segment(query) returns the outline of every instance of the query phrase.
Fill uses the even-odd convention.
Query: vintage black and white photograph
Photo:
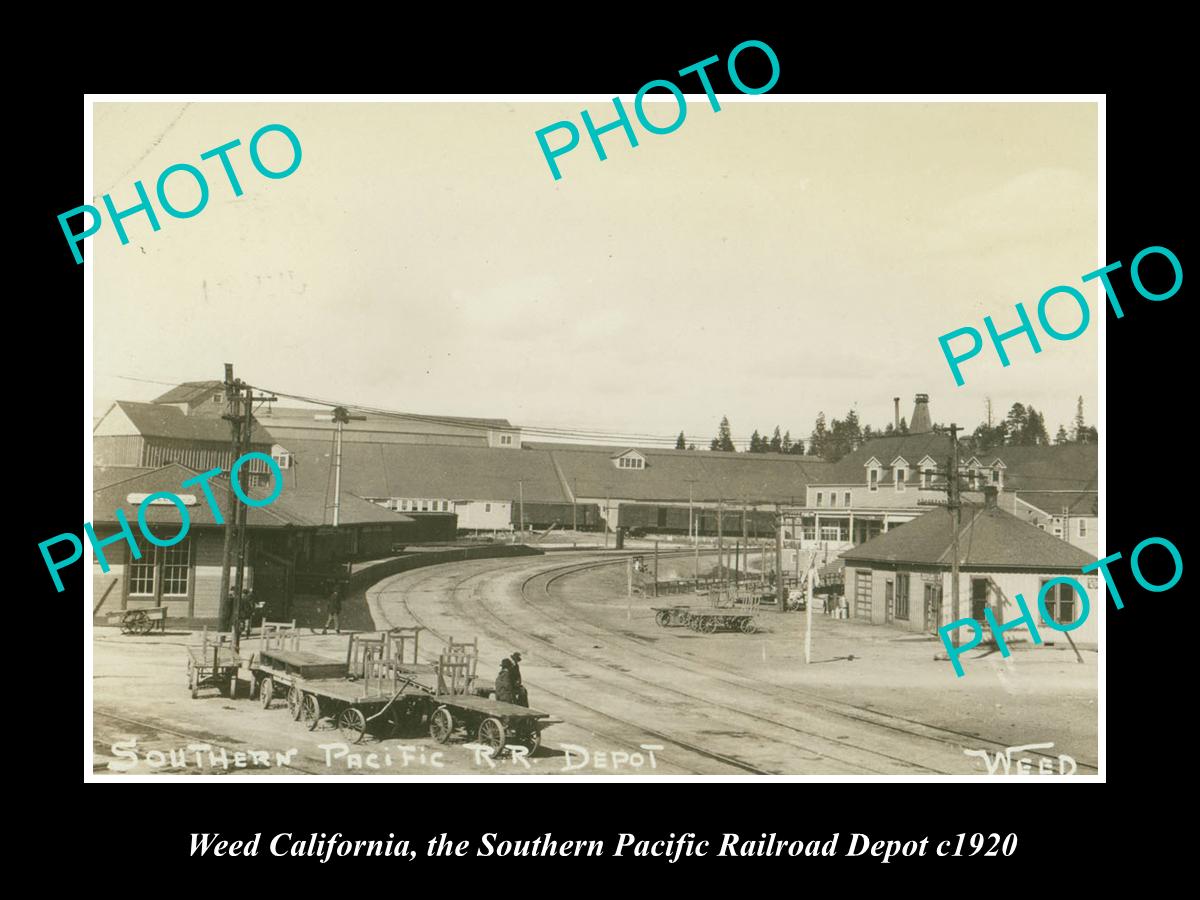
[[[92,533],[82,546],[89,605],[90,779],[268,778],[613,778],[807,776],[834,778],[1092,777],[1100,775],[1099,649],[1105,612],[1100,511],[1103,293],[1099,280],[1103,162],[1097,99],[876,99],[719,94],[719,106],[688,85],[685,108],[670,94],[534,98],[92,98],[86,256],[92,336],[88,457]]]

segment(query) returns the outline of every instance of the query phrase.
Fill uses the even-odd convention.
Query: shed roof
[[[196,499],[187,507],[191,524],[214,526],[218,524],[201,486],[182,488],[182,483],[200,473],[178,463],[171,463],[156,469],[124,469],[133,475],[116,481],[117,467],[94,471],[93,522],[116,523],[115,510],[120,509],[133,526],[140,501],[131,503],[129,496],[165,491],[178,495],[190,494]],[[290,492],[286,484],[280,495],[268,506],[247,508],[247,524],[252,527],[275,528],[288,526],[313,527],[331,523],[331,505],[324,492]],[[344,525],[410,522],[411,518],[376,505],[343,490],[338,520]],[[149,523],[163,523],[165,536],[181,517],[174,504],[146,506],[146,518]],[[230,504],[230,490],[227,480],[213,477],[208,483],[224,519]],[[270,489],[255,488],[248,492],[252,498],[266,497]]]
[[[959,532],[959,564],[977,569],[1019,569],[1050,572],[1079,572],[1081,567],[1095,559],[1084,551],[998,508],[963,503],[962,526]],[[948,568],[951,564],[954,518],[950,510],[939,507],[841,554],[848,564],[879,562],[929,565]]]
[[[127,401],[117,401],[114,405],[126,415],[140,434],[146,437],[154,437],[193,441],[230,443],[231,438],[230,423],[221,418],[212,416],[188,416],[178,407],[158,404]],[[252,419],[252,444],[257,447],[273,444],[273,438],[257,419]]]

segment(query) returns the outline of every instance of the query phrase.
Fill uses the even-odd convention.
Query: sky
[[[896,395],[907,418],[916,392],[929,393],[933,421],[978,425],[988,396],[1000,416],[1017,400],[1043,411],[1048,431],[1070,424],[1081,394],[1089,423],[1096,423],[1098,282],[1083,286],[1080,276],[1103,265],[1097,246],[1097,115],[1093,103],[806,103],[722,96],[720,113],[700,94],[674,133],[652,136],[633,120],[639,144],[633,149],[619,129],[602,136],[609,159],[598,160],[578,115],[586,107],[598,125],[614,118],[611,102],[379,103],[97,103],[94,108],[94,200],[109,192],[117,210],[135,205],[138,178],[152,196],[159,173],[176,162],[196,165],[208,179],[209,204],[193,218],[171,219],[154,201],[162,229],[154,233],[142,213],[124,220],[131,243],[122,247],[109,220],[85,245],[94,279],[94,415],[117,399],[148,400],[180,381],[221,378],[225,361],[249,383],[284,392],[425,414],[507,418],[515,424],[674,436],[705,446],[727,414],[737,441],[778,425],[805,439],[819,410],[839,419],[853,406],[864,424],[888,424]],[[1012,363],[1003,369],[990,347],[963,367],[966,386],[957,387],[936,339],[991,314],[1002,331],[1016,325],[1018,300],[1035,320],[1038,298],[1057,284],[1080,288],[1092,305],[1092,325],[1073,342],[1042,339],[1036,356],[1023,336],[1006,343]],[[300,166],[285,179],[266,179],[251,166],[247,145],[258,127],[287,124],[303,146]],[[533,135],[560,119],[577,123],[582,143],[557,161],[564,176],[555,182]],[[238,138],[230,157],[245,193],[236,199],[218,161],[199,154]],[[274,132],[259,145],[266,166],[281,170],[292,158],[286,139]],[[193,207],[199,193],[187,174],[168,180],[168,197],[178,209]],[[1049,317],[1061,332],[1077,326],[1079,311],[1059,297]],[[665,125],[675,111],[670,99],[649,116]]]

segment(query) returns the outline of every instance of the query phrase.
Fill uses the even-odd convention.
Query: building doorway
[[[937,634],[941,624],[943,595],[943,588],[941,584],[926,583],[924,587],[925,629],[932,634]]]
[[[892,579],[885,580],[885,624],[889,624],[893,621],[894,613],[895,585]]]

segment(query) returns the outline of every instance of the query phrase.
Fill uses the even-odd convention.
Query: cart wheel
[[[702,626],[704,633],[709,634],[716,633],[718,626],[718,621],[716,617],[705,617],[702,623]]]
[[[656,624],[662,627],[667,627],[670,620],[670,613],[666,610],[659,610],[656,614],[655,618]]]
[[[263,679],[259,689],[259,698],[264,709],[269,709],[274,696],[274,679],[268,676]]]
[[[494,756],[499,755],[505,747],[506,741],[506,728],[499,718],[489,717],[483,720],[478,728],[477,738],[480,743],[491,748]]]
[[[137,625],[138,629],[137,633],[143,636],[148,635],[154,631],[155,623],[146,613],[140,612],[138,618]]]
[[[430,722],[430,735],[436,742],[444,744],[448,742],[455,726],[453,716],[447,707],[441,706],[434,713]]]
[[[360,709],[351,706],[342,710],[338,717],[337,723],[339,730],[344,738],[351,743],[358,743],[364,736],[366,729],[366,718]]]
[[[301,693],[295,685],[291,685],[288,690],[286,697],[287,705],[291,717],[294,721],[298,721],[302,718],[303,710],[303,701]]]
[[[237,698],[239,692],[240,678],[236,669],[229,677],[227,685],[227,697],[232,700]]]
[[[743,634],[754,634],[758,629],[753,617],[744,617],[740,623],[740,629]]]
[[[518,742],[524,745],[527,749],[529,755],[534,755],[540,746],[541,738],[541,732],[537,728],[526,733]]]
[[[316,695],[311,693],[306,693],[303,698],[302,709],[302,717],[305,724],[311,732],[316,729],[321,717],[320,702]]]

